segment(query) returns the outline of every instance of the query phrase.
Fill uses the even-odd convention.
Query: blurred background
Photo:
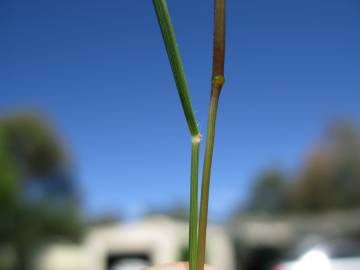
[[[11,1],[5,0],[0,3],[0,270],[139,270],[149,265],[187,259],[187,230],[190,160],[190,141],[152,5],[150,0]],[[222,270],[360,270],[360,60],[360,4],[358,0],[248,1],[228,0],[226,80],[221,99],[214,156],[209,210],[210,220],[206,262]],[[205,133],[211,68],[213,1],[168,0],[200,129]]]

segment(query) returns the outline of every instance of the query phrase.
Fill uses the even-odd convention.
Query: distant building
[[[259,270],[268,269],[293,245],[309,239],[331,239],[335,237],[351,237],[356,235],[360,236],[360,210],[333,212],[311,215],[299,215],[279,216],[263,215],[243,216],[236,219],[226,226],[209,226],[207,242],[207,263],[221,270]],[[54,245],[48,248],[45,253],[41,256],[39,270],[138,270],[150,265],[161,264],[186,260],[188,236],[188,223],[162,216],[155,216],[131,224],[112,224],[97,226],[89,231],[82,244],[78,246],[70,245]]]
[[[235,243],[237,270],[247,269],[252,270],[267,269],[285,254],[293,247],[301,243],[314,241],[315,242],[328,239],[345,238],[360,238],[360,209],[356,210],[336,211],[313,214],[301,214],[293,215],[275,216],[268,214],[261,214],[241,216],[232,221],[228,226],[228,230]]]
[[[91,229],[85,238],[83,244],[79,246],[71,245],[54,245],[48,248],[44,254],[40,257],[39,264],[39,270],[138,270],[150,265],[163,264],[186,259],[188,236],[188,223],[176,221],[165,217],[160,216],[146,219],[139,222],[127,224],[105,225]],[[206,253],[207,263],[212,265],[222,270],[233,270],[235,267],[235,257],[232,243],[228,236],[221,227],[213,226],[209,226],[208,230],[207,249]]]

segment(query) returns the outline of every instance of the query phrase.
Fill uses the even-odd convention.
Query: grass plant
[[[208,122],[205,153],[202,175],[202,184],[199,223],[198,222],[198,179],[199,153],[201,137],[194,114],[181,58],[167,5],[166,0],[153,0],[154,6],[161,31],[167,53],[186,120],[191,138],[191,166],[190,189],[190,205],[189,228],[189,266],[190,270],[203,270],[205,259],[206,235],[209,195],[209,189],[216,123],[218,103],[220,95],[224,82],[225,30],[225,0],[215,0],[214,40],[213,59],[212,77],[211,82],[211,94],[208,118]]]

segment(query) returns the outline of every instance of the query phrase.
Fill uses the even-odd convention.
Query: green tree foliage
[[[251,193],[248,210],[251,211],[264,211],[274,213],[301,212],[313,212],[360,207],[360,132],[357,126],[352,123],[346,122],[341,122],[331,126],[318,145],[314,148],[297,177],[294,179],[286,179],[283,174],[276,170],[267,171],[259,177]]]
[[[10,269],[23,270],[30,269],[30,259],[35,250],[55,238],[75,239],[79,237],[81,228],[78,216],[78,204],[75,187],[70,171],[70,162],[58,139],[42,118],[36,115],[27,114],[0,118],[0,245],[0,252],[3,247],[11,248],[15,252],[16,264]]]
[[[252,195],[250,199],[248,207],[248,211],[257,212],[270,212],[275,213],[284,211],[286,207],[286,195],[287,183],[284,174],[280,171],[275,169],[271,169],[263,172],[259,177],[254,186],[252,190]]]
[[[46,177],[55,170],[62,167],[66,167],[68,160],[65,152],[56,135],[44,120],[36,114],[21,114],[1,119],[0,124],[5,131],[7,138],[7,151],[11,153],[21,171],[23,179],[34,177]]]
[[[358,207],[360,206],[360,134],[358,128],[350,123],[338,123],[329,129],[324,139],[311,155],[307,162],[299,180],[294,184],[291,195],[292,199],[292,206],[294,210],[307,211],[317,211]]]

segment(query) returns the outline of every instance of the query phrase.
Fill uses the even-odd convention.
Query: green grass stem
[[[212,161],[215,133],[217,111],[219,98],[212,96],[211,98],[209,111],[208,118],[208,125],[206,141],[205,155],[204,159],[202,181],[201,198],[200,207],[199,228],[198,232],[197,265],[197,270],[202,270],[204,266],[205,260],[206,234],[207,228],[208,206],[210,181]]]
[[[226,16],[225,11],[226,5],[225,0],[215,0],[214,38],[213,59],[213,64],[211,88],[211,97],[208,116],[208,122],[205,153],[202,175],[202,187],[201,194],[200,211],[198,235],[198,243],[197,270],[204,270],[206,244],[206,237],[208,214],[208,208],[209,194],[211,171],[215,134],[217,112],[219,99],[222,87],[225,81],[224,76],[225,44],[225,18]]]
[[[153,0],[153,2],[162,34],[168,56],[177,88],[178,92],[182,105],[186,120],[192,137],[195,137],[199,135],[198,125],[197,124],[192,107],[191,100],[189,94],[187,83],[180,54],[178,47],[174,30],[172,24],[168,8],[165,0]]]
[[[197,264],[197,241],[198,236],[197,232],[198,228],[198,178],[199,158],[200,138],[192,140],[191,169],[190,196],[190,205],[189,228],[189,266],[190,270],[196,270]]]
[[[190,191],[190,204],[189,227],[189,266],[190,270],[196,270],[197,262],[197,248],[198,212],[198,176],[199,156],[199,152],[201,137],[193,111],[184,70],[176,40],[176,39],[168,8],[165,0],[153,0],[153,2],[162,34],[167,53],[181,102],[192,140]]]

